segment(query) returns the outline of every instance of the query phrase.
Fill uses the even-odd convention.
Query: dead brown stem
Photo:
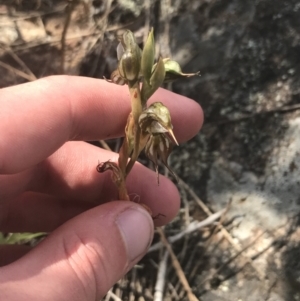
[[[0,66],[12,72],[25,79],[29,81],[32,81],[36,79],[36,78],[31,76],[26,73],[11,66],[5,63],[0,61]]]
[[[202,201],[190,187],[187,183],[186,183],[177,175],[179,182],[180,185],[185,188],[187,192],[191,195],[196,202],[203,210],[207,215],[212,215],[212,213],[210,210]],[[234,248],[237,252],[241,252],[241,249],[236,243],[229,232],[226,229],[223,225],[220,225],[220,230],[222,234],[225,238]],[[253,269],[256,273],[256,275],[261,281],[264,279],[264,275],[262,273],[254,264],[251,258],[250,258],[245,255],[241,254],[241,255],[246,261],[246,262],[250,264]]]
[[[202,301],[196,297],[193,293],[191,288],[184,273],[178,260],[175,254],[172,249],[172,248],[167,239],[162,229],[160,228],[157,229],[157,230],[160,235],[161,240],[164,245],[168,251],[171,257],[173,266],[176,272],[178,277],[182,284],[187,294],[189,301]]]

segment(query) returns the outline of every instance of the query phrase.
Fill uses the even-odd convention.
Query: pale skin
[[[146,252],[153,237],[153,220],[139,203],[147,204],[154,216],[163,214],[154,221],[155,226],[163,225],[172,220],[177,213],[180,202],[178,191],[172,182],[166,178],[160,176],[160,186],[157,186],[155,173],[139,164],[135,165],[128,178],[127,183],[129,196],[137,202],[116,201],[117,192],[110,178],[110,172],[99,174],[96,170],[97,163],[109,160],[117,161],[117,154],[95,147],[82,141],[112,138],[121,136],[130,110],[130,99],[128,88],[115,85],[102,80],[78,77],[54,76],[33,82],[0,90],[0,232],[52,232],[45,240],[33,249],[23,246],[0,246],[0,296],[5,300],[46,300],[59,301],[63,300],[84,301],[99,300]],[[203,122],[203,114],[199,105],[188,98],[160,89],[155,93],[150,102],[161,101],[170,109],[175,136],[180,143],[192,138],[199,130]]]

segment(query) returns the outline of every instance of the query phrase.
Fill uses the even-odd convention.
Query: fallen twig
[[[70,2],[69,2],[67,6],[66,7],[66,17],[62,33],[61,38],[61,67],[60,65],[61,70],[61,74],[64,74],[65,72],[65,54],[66,40],[66,36],[67,32],[70,22],[72,13],[75,7],[78,3],[78,0],[74,0]]]
[[[37,79],[37,78],[33,73],[31,70],[19,56],[9,47],[4,47],[6,53],[7,53],[21,66],[32,79],[32,81]]]
[[[103,140],[99,140],[100,145],[101,143],[102,148],[106,149],[107,150],[112,151],[108,144]]]
[[[180,280],[187,294],[189,301],[202,301],[199,299],[194,295],[185,275],[177,258],[174,252],[173,252],[172,248],[165,235],[162,229],[158,228],[157,230],[160,235],[161,240],[164,245],[169,253],[171,257],[173,266],[176,272],[178,277]]]
[[[184,182],[176,173],[176,177],[177,175],[179,185],[181,185],[191,196],[194,200],[207,215],[211,215],[212,213],[209,209],[197,195],[190,187],[186,182]]]
[[[235,254],[235,255],[231,257],[226,261],[217,269],[214,272],[214,273],[202,281],[200,285],[204,284],[207,281],[211,279],[217,274],[219,274],[221,270],[225,267],[231,262],[233,261],[238,257],[247,249],[252,246],[253,246],[254,243],[267,232],[267,230],[263,231],[263,232],[256,236],[256,238],[243,248],[239,250],[239,252]]]
[[[19,21],[24,20],[35,18],[40,18],[44,16],[49,15],[56,13],[62,12],[65,10],[66,4],[63,4],[56,8],[55,8],[52,10],[41,12],[26,12],[26,14],[24,15],[22,14],[18,16],[18,15],[15,17],[10,16],[10,18],[4,21],[0,22],[0,25],[1,27],[6,25],[6,26],[11,24],[11,22],[15,22]],[[14,12],[15,15],[18,12]]]
[[[195,221],[189,224],[189,226],[183,230],[183,231],[168,238],[169,243],[173,243],[179,240],[189,234],[206,226],[210,225],[216,221],[217,219],[221,217],[224,211],[225,210],[220,211],[209,216],[209,217],[202,221]],[[159,242],[155,244],[154,244],[149,248],[148,253],[155,251],[161,248],[162,244],[163,243]]]
[[[30,75],[29,75],[26,73],[13,67],[8,64],[4,63],[5,62],[0,61],[0,66],[12,72],[25,79],[29,81],[32,81],[36,79]]]
[[[112,292],[112,290],[109,290],[107,293],[108,299],[107,299],[108,301],[110,297],[111,298],[115,301],[122,301],[122,299],[120,299],[117,295]]]
[[[173,298],[177,301],[181,300],[179,298],[179,296],[175,288],[171,282],[168,282],[167,285],[170,292],[170,298],[173,299]]]
[[[184,206],[183,211],[184,209],[184,227],[186,228],[190,225],[191,221],[190,214],[189,215],[190,209],[189,202],[188,202],[186,193],[187,192],[183,189],[182,188],[181,195],[182,202]],[[188,249],[189,241],[189,235],[185,235],[184,238],[184,240],[182,248],[178,256],[179,259],[184,258],[186,253]]]
[[[25,42],[15,43],[15,44],[11,46],[16,51],[24,50],[28,50],[28,49],[45,45],[52,45],[57,43],[61,43],[61,35],[53,35],[49,41],[49,37],[46,39],[44,38],[36,40],[32,42]],[[91,37],[92,36],[96,37],[100,35],[103,31],[104,30],[96,30],[96,27],[92,28],[87,31],[83,31],[79,34],[74,34],[66,37],[65,40],[67,41]],[[107,27],[106,32],[110,32],[119,30],[120,29],[126,28],[132,24],[132,22],[129,22],[129,23],[122,25],[115,26],[111,26]]]
[[[142,286],[140,282],[139,278],[137,278],[136,285],[136,291],[138,292],[139,296],[138,300],[141,301],[145,301],[145,298],[143,296],[143,291]]]
[[[224,211],[221,216],[219,221],[217,225],[214,229],[208,240],[205,244],[205,250],[208,250],[209,246],[211,243],[216,232],[221,229],[224,218],[229,209],[231,204],[231,200],[229,201]],[[192,270],[189,274],[189,279],[193,279],[199,267],[202,263],[203,256],[205,254],[201,254],[203,255],[198,259]],[[196,248],[195,248],[192,253],[189,260],[190,266],[196,253]],[[218,243],[215,245],[215,249],[216,249],[219,243],[223,238],[224,240],[224,236],[222,236]]]
[[[178,179],[180,185],[185,188],[188,193],[192,196],[195,201],[202,209],[207,215],[212,215],[212,213],[210,210],[196,194],[190,187],[187,183],[186,183],[177,175],[176,175]],[[223,235],[227,241],[231,244],[236,251],[239,252],[241,251],[241,247],[238,245],[236,243],[229,232],[226,229],[223,225],[220,225],[220,230]],[[245,255],[241,255],[251,266],[254,269],[259,280],[263,280],[264,276],[262,272],[258,269],[256,267],[253,262],[251,258],[250,258]]]
[[[169,255],[170,254],[166,251],[163,256],[159,264],[159,266],[156,280],[154,297],[153,301],[163,301],[164,289],[166,277],[167,267],[167,263]]]
[[[133,267],[131,271],[130,289],[129,296],[129,301],[134,301],[135,299],[134,290],[135,292],[136,273],[137,275],[136,271],[136,267]]]

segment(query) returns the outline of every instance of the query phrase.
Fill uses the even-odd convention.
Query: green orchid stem
[[[126,167],[126,173],[125,177],[128,175],[137,159],[140,153],[140,142],[141,130],[139,126],[139,118],[142,112],[142,108],[141,95],[140,91],[139,82],[136,82],[132,84],[129,84],[129,87],[131,99],[132,114],[134,121],[134,147],[132,155],[130,160]]]

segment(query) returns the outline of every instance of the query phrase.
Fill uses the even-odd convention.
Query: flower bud
[[[132,32],[127,29],[120,38],[120,42],[117,49],[117,52],[119,60],[118,68],[120,76],[125,79],[129,81],[134,81],[138,80],[140,72],[141,66],[141,50],[136,42],[135,38]]]

